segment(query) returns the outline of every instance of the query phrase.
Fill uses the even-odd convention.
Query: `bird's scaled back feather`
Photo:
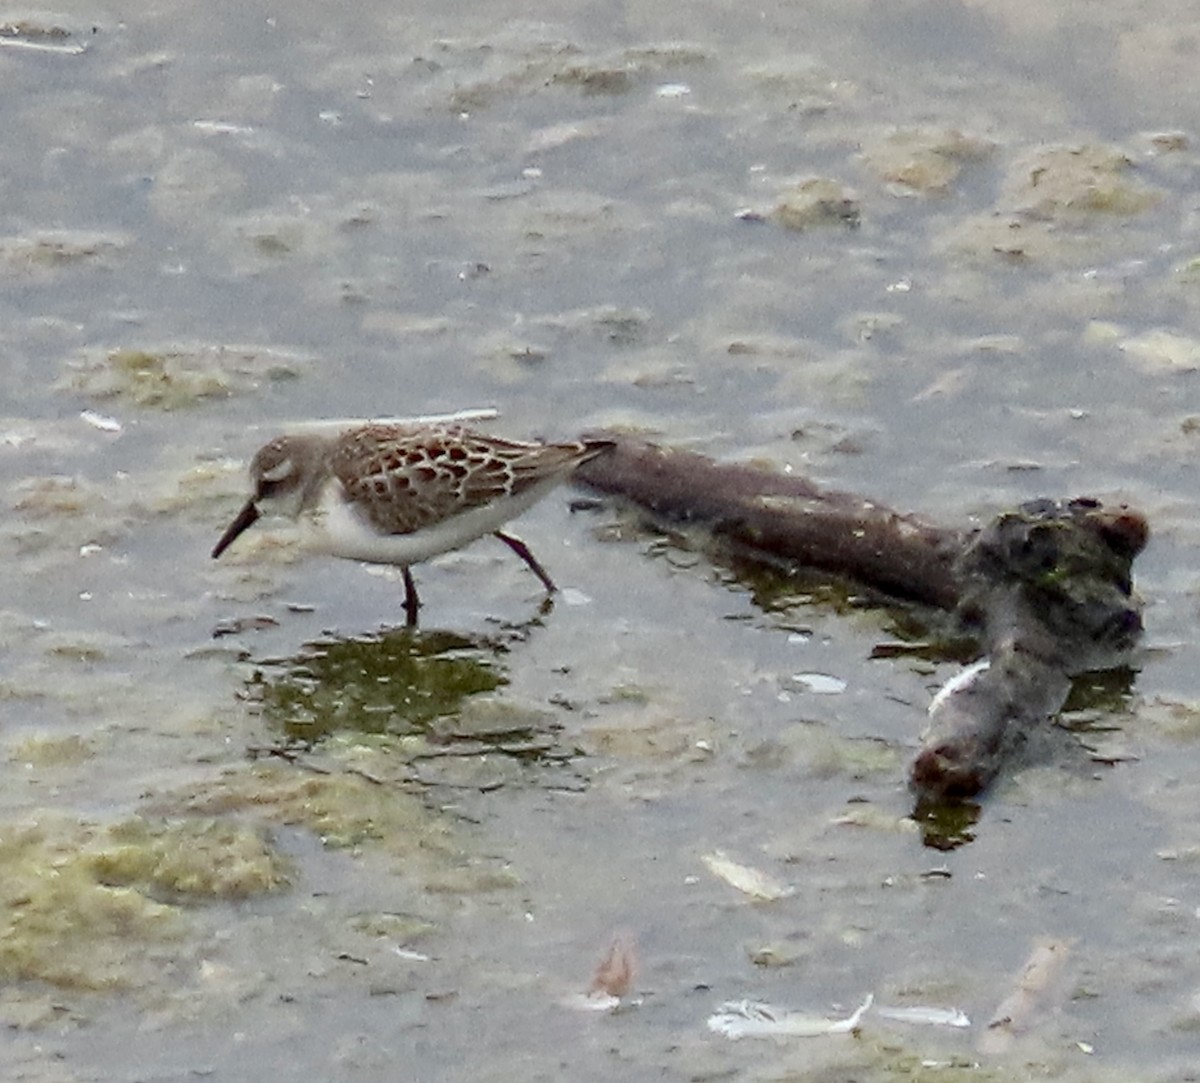
[[[377,529],[389,534],[411,533],[490,502],[519,494],[541,482],[566,476],[574,466],[598,452],[588,444],[527,444],[485,436],[457,426],[419,427],[372,425],[346,436],[337,447],[332,466],[346,496]]]

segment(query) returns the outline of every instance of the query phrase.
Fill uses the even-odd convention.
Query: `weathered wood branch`
[[[849,493],[822,489],[807,479],[737,464],[719,464],[704,456],[621,438],[610,452],[582,466],[575,478],[592,489],[621,496],[649,512],[664,526],[704,528],[716,541],[757,559],[785,565],[808,567],[846,576],[894,597],[952,610],[958,602],[959,584],[953,567],[965,539],[961,533],[933,525],[913,515],[902,514]]]
[[[591,488],[628,499],[666,528],[701,529],[735,553],[783,566],[812,568],[846,576],[891,596],[955,611],[963,629],[978,640],[984,660],[951,682],[932,702],[929,722],[909,776],[920,800],[968,797],[985,787],[1030,733],[1060,711],[1074,675],[1126,661],[1141,632],[1140,605],[1132,591],[1132,562],[1148,540],[1145,518],[1123,505],[1109,510],[1095,500],[1035,501],[1000,515],[980,531],[942,528],[848,493],[822,489],[806,479],[743,465],[722,465],[700,455],[620,438],[612,451],[582,466],[576,478]]]

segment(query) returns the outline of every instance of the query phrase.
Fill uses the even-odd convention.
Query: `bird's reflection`
[[[492,691],[507,683],[507,670],[500,660],[507,648],[503,640],[468,636],[453,632],[400,629],[350,638],[326,637],[305,644],[294,656],[260,661],[250,682],[265,717],[287,740],[312,745],[334,731],[403,735],[425,732],[433,721],[459,711],[468,697]]]

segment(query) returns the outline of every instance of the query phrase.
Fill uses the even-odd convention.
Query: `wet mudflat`
[[[1200,255],[1194,13],[1166,2],[1152,5],[782,5],[740,12],[721,5],[513,8],[359,6],[350,19],[313,4],[270,14],[236,5],[0,16],[0,110],[6,127],[0,265],[0,548],[8,571],[0,607],[0,1051],[8,1079],[821,1079],[1188,1080],[1200,1025],[1197,610]],[[1078,682],[1063,729],[959,823],[916,823],[904,781],[930,696],[958,663],[892,648],[920,619],[865,605],[817,580],[734,572],[563,490],[517,526],[563,589],[548,609],[528,571],[493,540],[419,568],[423,628],[405,633],[398,576],[299,556],[286,529],[249,534],[217,565],[207,554],[244,495],[244,462],[287,420],[433,412],[496,405],[498,433],[555,437],[613,424],[723,458],[761,461],[963,526],[1037,495],[1127,500],[1149,516],[1153,540],[1135,568],[1148,628],[1138,672]],[[635,973],[617,961],[580,1009],[614,937]],[[856,1026],[825,1034],[814,1020],[843,1021],[874,994]]]

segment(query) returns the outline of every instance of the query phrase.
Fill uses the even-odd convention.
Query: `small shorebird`
[[[367,423],[330,434],[311,432],[280,436],[260,448],[249,467],[254,492],[212,550],[215,559],[265,512],[299,518],[308,529],[310,547],[315,551],[347,559],[400,566],[404,578],[406,623],[415,626],[420,603],[409,566],[465,545],[490,532],[510,547],[538,577],[549,593],[557,588],[523,541],[500,530],[501,526],[533,505],[580,465],[611,447],[610,441],[588,440],[566,443],[522,443],[491,437],[454,424],[419,424]]]

